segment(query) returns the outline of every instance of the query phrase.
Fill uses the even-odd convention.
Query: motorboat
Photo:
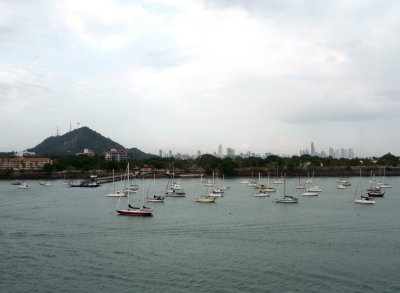
[[[347,185],[346,187],[343,183],[341,185],[340,183],[337,187],[337,189],[347,189]]]

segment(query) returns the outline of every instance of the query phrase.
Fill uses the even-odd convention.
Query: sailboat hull
[[[149,217],[153,216],[152,212],[150,211],[144,211],[139,209],[137,210],[117,210],[117,212],[119,215],[130,216],[134,216]]]

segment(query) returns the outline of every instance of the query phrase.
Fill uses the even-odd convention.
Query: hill
[[[53,156],[74,155],[78,153],[82,153],[85,148],[88,148],[98,155],[102,155],[111,148],[122,149],[126,148],[110,139],[103,136],[87,127],[80,127],[61,136],[52,136],[47,138],[42,142],[33,148],[32,148],[27,151],[35,152],[37,156]],[[151,156],[143,152],[136,148],[126,150],[128,151],[128,156],[132,158],[141,159]]]

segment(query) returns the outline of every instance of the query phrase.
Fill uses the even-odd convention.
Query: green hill
[[[121,149],[126,149],[123,146],[103,136],[87,127],[81,127],[81,128],[71,131],[61,136],[52,136],[45,139],[44,141],[33,148],[32,148],[27,151],[35,152],[37,156],[54,156],[73,155],[83,152],[85,148],[92,150],[97,155],[103,155],[104,153],[112,148]],[[132,148],[127,150],[129,157],[141,159],[151,156],[143,152],[136,148]]]

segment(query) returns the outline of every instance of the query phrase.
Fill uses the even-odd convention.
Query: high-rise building
[[[343,158],[348,158],[347,149],[341,148],[340,157]]]
[[[354,152],[352,148],[349,148],[348,151],[348,157],[349,159],[353,159],[355,157]]]
[[[331,147],[329,147],[329,156],[333,158],[335,158],[335,152],[333,148]]]
[[[316,155],[315,150],[314,144],[315,143],[311,142],[311,156],[315,156]]]
[[[163,153],[161,148],[159,151],[159,155],[161,158]]]
[[[233,158],[235,155],[235,150],[233,148],[229,148],[228,146],[227,151],[227,157]]]
[[[218,148],[218,157],[222,158],[223,156],[223,148],[221,144],[220,144]]]

